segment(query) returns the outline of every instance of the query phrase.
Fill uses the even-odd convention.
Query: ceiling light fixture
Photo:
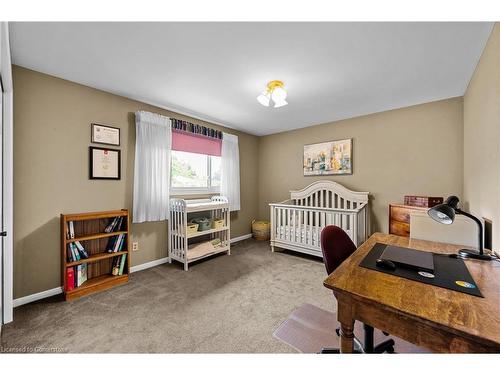
[[[272,101],[274,104],[274,108],[278,108],[286,105],[289,103],[286,101],[287,93],[284,87],[284,82],[277,80],[272,80],[267,85],[267,89],[257,97],[257,101],[264,106],[269,107]]]

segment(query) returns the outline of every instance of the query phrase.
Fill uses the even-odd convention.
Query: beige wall
[[[388,231],[388,203],[401,202],[404,194],[415,194],[445,196],[464,193],[473,211],[480,211],[482,215],[496,219],[500,213],[500,203],[497,194],[500,183],[498,139],[499,97],[500,30],[496,26],[465,97],[434,102],[306,128],[258,138],[244,133],[223,129],[240,137],[242,211],[232,215],[232,237],[250,233],[250,221],[256,217],[267,218],[269,214],[268,203],[287,199],[289,189],[297,189],[324,178],[336,181],[353,190],[369,191],[371,195],[372,231]],[[131,210],[134,148],[134,111],[147,110],[170,116],[171,112],[101,91],[14,66],[14,227],[14,294],[16,298],[60,286],[59,213],[127,208]],[[122,128],[122,181],[92,181],[88,179],[88,148],[90,144],[90,125],[93,121]],[[353,138],[354,175],[328,177],[304,177],[301,169],[303,145],[342,138]],[[139,241],[140,251],[132,254],[132,266],[166,256],[166,223],[133,224],[132,235],[134,241]],[[221,129],[217,126],[176,114],[180,118]],[[463,147],[467,158],[464,164]],[[497,234],[496,247],[500,241]]]
[[[500,221],[500,26],[498,22],[494,28],[477,67],[464,96],[464,199],[472,212],[493,221],[493,248],[498,250],[500,243],[500,232],[498,225]]]
[[[288,190],[302,188],[317,180],[324,179],[333,180],[353,190],[371,192],[372,231],[388,232],[388,203],[393,202],[402,202],[404,194],[414,194],[436,196],[444,196],[462,193],[462,149],[463,139],[462,98],[454,98],[370,115],[267,136],[260,138],[259,157],[259,213],[262,218],[269,217],[268,203],[281,201],[289,197]],[[353,138],[353,174],[344,176],[304,177],[302,167],[303,145],[345,138]]]
[[[170,116],[171,112],[84,86],[18,67],[14,67],[14,233],[14,299],[60,286],[59,214],[125,208],[132,209],[133,166],[135,142],[134,112],[138,110],[150,111]],[[121,127],[122,181],[101,181],[88,179],[88,148],[90,144],[90,126],[92,122]],[[257,194],[258,138],[244,133],[223,129],[239,136],[241,171],[241,211],[231,216],[231,226],[232,238],[250,233],[250,221],[257,216]],[[167,256],[167,226],[165,221],[132,225],[132,239],[139,242],[140,250],[132,254],[132,266]],[[175,117],[221,129],[221,127],[179,115]]]

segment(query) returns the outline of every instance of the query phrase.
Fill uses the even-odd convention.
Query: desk
[[[465,262],[470,272],[485,298],[481,298],[402,278],[392,275],[360,267],[359,264],[376,242],[440,253],[455,253],[461,246],[413,239],[392,235],[375,233],[361,246],[324,281],[324,286],[332,290],[338,302],[338,319],[341,325],[341,351],[346,354],[353,351],[353,333],[354,321],[358,320],[408,341],[436,352],[500,352],[500,263],[496,261],[486,262],[471,260]]]

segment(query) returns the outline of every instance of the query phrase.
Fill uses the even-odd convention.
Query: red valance
[[[194,133],[181,131],[182,130],[172,129],[172,150],[203,154],[215,156],[221,156],[221,139],[209,137],[203,135],[199,135]]]

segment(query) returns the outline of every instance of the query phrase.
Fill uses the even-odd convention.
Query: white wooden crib
[[[368,192],[358,192],[352,191],[333,181],[316,181],[302,190],[290,191],[290,199],[279,203],[270,203],[271,233],[270,245],[273,252],[275,246],[278,247],[321,257],[320,234],[322,229],[328,225],[336,225],[345,230],[357,247],[366,240],[369,234]]]

